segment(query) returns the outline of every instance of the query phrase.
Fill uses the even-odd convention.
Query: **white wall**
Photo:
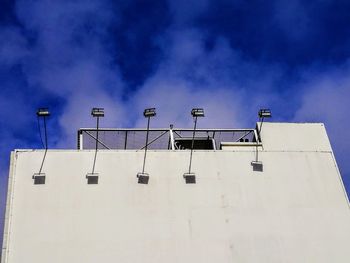
[[[291,134],[285,134],[289,138],[297,137],[300,143],[312,135],[314,141],[306,149],[292,148],[290,140],[277,139],[278,134],[288,133],[287,124],[272,124],[264,123],[262,135],[264,151],[259,154],[264,165],[264,172],[253,172],[250,162],[255,158],[255,148],[234,148],[223,151],[194,151],[193,170],[197,176],[197,185],[185,184],[182,174],[188,170],[189,151],[149,151],[146,170],[150,175],[149,185],[137,184],[136,174],[142,169],[143,151],[98,151],[96,170],[100,175],[99,185],[87,185],[85,174],[91,170],[94,151],[49,150],[43,171],[46,175],[46,185],[34,185],[32,175],[39,169],[43,151],[17,151],[14,155],[9,204],[7,211],[8,223],[3,262],[10,263],[34,262],[38,263],[79,262],[291,262],[350,262],[350,213],[349,204],[330,148],[324,147],[320,150],[314,145],[329,145],[323,126],[319,124],[289,124]],[[270,137],[273,132],[277,134],[275,138]]]

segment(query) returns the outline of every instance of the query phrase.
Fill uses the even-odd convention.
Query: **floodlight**
[[[268,118],[272,117],[271,112],[271,110],[269,109],[260,109],[258,113],[259,118]]]
[[[36,113],[38,117],[46,117],[50,116],[50,112],[49,112],[48,108],[40,108],[36,111],[38,112]]]
[[[104,108],[93,108],[91,111],[91,115],[94,117],[104,117]]]
[[[194,117],[204,117],[204,112],[203,108],[193,108],[191,112],[191,115]]]
[[[145,108],[143,115],[145,116],[143,117],[149,118],[147,117],[152,117],[156,116],[156,109],[154,108],[148,108],[146,110]]]

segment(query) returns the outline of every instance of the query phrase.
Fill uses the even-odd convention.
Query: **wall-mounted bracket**
[[[88,173],[86,176],[87,180],[87,184],[98,184],[99,176],[99,174],[97,173]]]
[[[185,180],[186,184],[196,184],[196,178],[195,173],[185,173],[183,176]]]
[[[253,168],[253,171],[263,172],[263,165],[262,161],[252,161],[251,164]]]
[[[148,184],[149,180],[149,175],[150,174],[146,173],[142,172],[144,173],[138,173],[137,176],[139,185],[140,184]]]
[[[46,178],[46,174],[44,173],[36,173],[31,177],[34,179],[34,183],[35,185],[40,184],[45,184]]]

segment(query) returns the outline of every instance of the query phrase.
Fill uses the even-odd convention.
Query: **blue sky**
[[[95,124],[88,113],[93,106],[101,106],[107,110],[102,125],[106,127],[141,127],[145,125],[141,112],[147,106],[157,106],[158,114],[153,126],[166,127],[172,122],[176,127],[191,127],[189,112],[192,107],[200,106],[205,108],[207,117],[199,124],[203,127],[229,127],[233,128],[254,127],[257,112],[260,107],[270,107],[273,112],[273,121],[294,122],[324,122],[326,126],[347,190],[350,191],[350,142],[348,134],[350,123],[346,118],[349,110],[350,86],[350,1],[332,1],[328,0],[308,1],[287,0],[265,1],[220,0],[110,1],[105,0],[75,1],[24,0],[16,1],[2,0],[0,12],[0,116],[0,214],[3,221],[3,215],[10,151],[16,148],[39,148],[41,145],[37,130],[35,111],[40,106],[48,106],[52,113],[49,123],[49,147],[54,148],[75,148],[76,130],[80,127],[90,127]]]

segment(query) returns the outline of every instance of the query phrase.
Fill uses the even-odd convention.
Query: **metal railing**
[[[98,149],[140,150],[145,148],[146,135],[147,129],[99,129]],[[221,142],[233,142],[250,145],[257,142],[257,133],[255,129],[196,129],[195,139],[204,139],[213,140],[214,144],[213,149],[220,149]],[[173,150],[182,150],[178,146],[177,142],[185,139],[192,138],[193,129],[173,129],[150,129],[149,134],[148,149]],[[83,128],[78,130],[78,149],[95,149],[97,131],[93,128]]]

